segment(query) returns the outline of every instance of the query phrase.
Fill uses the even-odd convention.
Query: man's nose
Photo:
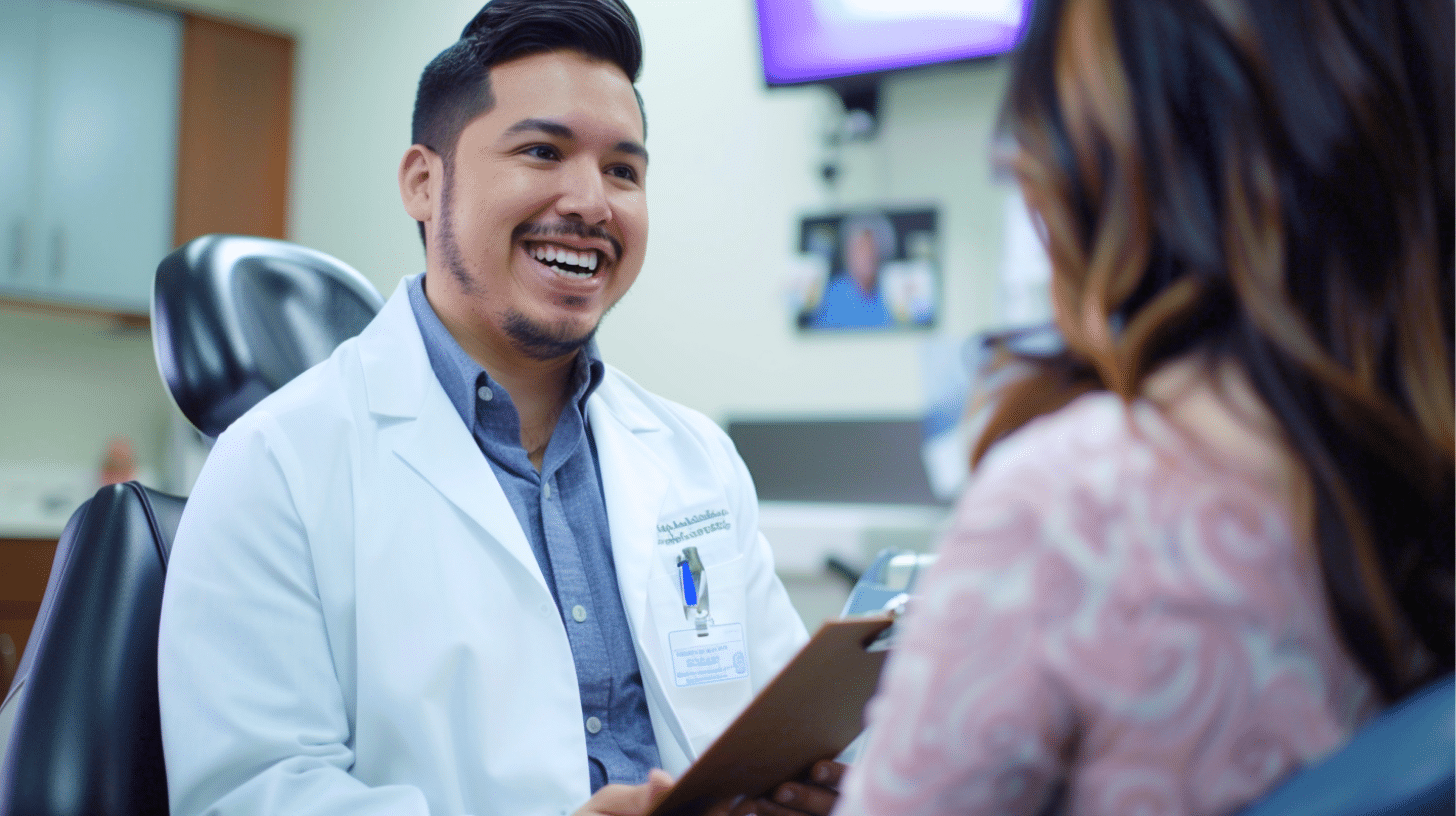
[[[562,191],[555,206],[562,215],[578,217],[587,224],[600,224],[610,220],[612,213],[606,185],[601,170],[593,163],[584,161],[570,166],[563,179]]]

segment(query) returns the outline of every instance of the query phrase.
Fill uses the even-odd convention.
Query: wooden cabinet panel
[[[182,63],[181,110],[174,246],[208,233],[232,233],[285,238],[289,136],[294,46],[290,38],[190,15],[185,18]]]
[[[15,645],[17,656],[22,655],[40,607],[57,546],[57,540],[37,539],[0,539],[0,632],[9,635]],[[0,676],[0,686],[8,687],[9,676]],[[0,665],[0,675],[4,675],[4,667]]]

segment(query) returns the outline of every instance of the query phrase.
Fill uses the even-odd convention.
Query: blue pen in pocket
[[[684,608],[684,616],[694,622],[699,636],[706,636],[711,621],[708,598],[708,590],[706,574],[696,547],[685,547],[677,558]]]

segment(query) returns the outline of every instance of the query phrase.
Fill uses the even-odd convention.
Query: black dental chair
[[[167,557],[185,500],[131,482],[105,487],[75,511],[61,536],[42,606],[0,714],[0,816],[131,816],[169,812],[158,713],[156,640]],[[337,344],[359,332],[382,306],[382,297],[360,273],[328,255],[282,241],[241,236],[210,235],[195,239],[167,256],[158,267],[152,302],[153,340],[159,371],[177,407],[198,430],[213,439],[256,402],[330,353]]]

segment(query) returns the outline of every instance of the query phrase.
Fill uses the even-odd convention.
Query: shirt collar
[[[410,304],[421,333],[431,366],[439,382],[467,427],[475,428],[477,420],[485,427],[498,427],[513,434],[519,445],[519,418],[508,393],[493,380],[482,366],[468,355],[441,321],[425,294],[425,273],[408,278],[406,283]],[[584,415],[588,398],[602,382],[605,369],[595,339],[591,339],[575,358],[571,378],[571,404]],[[490,388],[494,399],[484,400],[477,398],[481,388]]]

